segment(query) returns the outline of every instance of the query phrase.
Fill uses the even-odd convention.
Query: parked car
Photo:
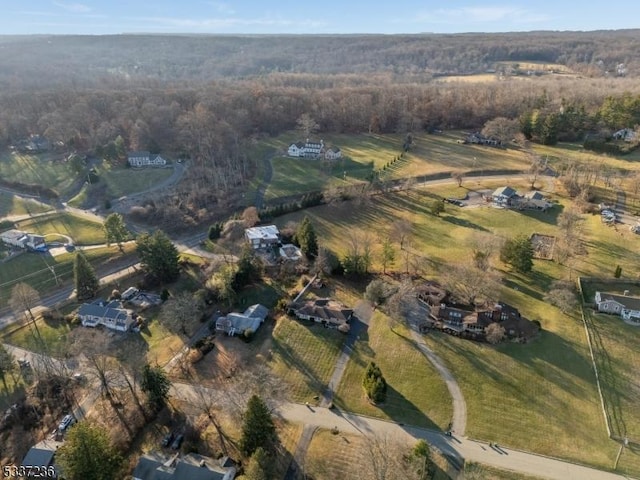
[[[18,364],[20,368],[30,368],[31,365],[29,360],[25,358],[21,358],[23,359],[18,359]]]
[[[172,432],[168,432],[163,438],[161,442],[162,447],[167,447],[171,444],[174,439],[174,433]]]
[[[64,416],[58,427],[58,431],[62,432],[64,431],[74,423],[75,423],[75,418],[70,414]]]
[[[174,450],[178,450],[180,447],[184,439],[184,435],[180,434],[178,434],[175,438],[171,446],[172,449]]]

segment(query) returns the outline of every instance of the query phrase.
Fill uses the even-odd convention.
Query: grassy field
[[[433,367],[417,349],[411,339],[407,328],[398,325],[393,332],[389,326],[389,318],[380,312],[375,312],[367,332],[357,341],[346,370],[335,397],[335,403],[346,410],[428,428],[446,428],[452,417],[452,408],[451,399],[446,386]],[[366,366],[372,360],[380,367],[388,385],[387,398],[383,405],[373,406],[367,401],[362,386],[362,380]]]
[[[480,171],[514,169],[525,170],[529,163],[523,152],[517,149],[506,149],[460,144],[459,140],[464,139],[464,131],[448,131],[442,134],[415,134],[412,149],[403,154],[402,158],[382,171],[383,167],[401,155],[404,135],[394,134],[324,135],[325,144],[339,146],[343,153],[343,158],[330,165],[318,160],[292,158],[286,157],[286,149],[291,142],[298,140],[295,133],[290,133],[265,141],[255,156],[259,162],[269,148],[274,152],[272,182],[266,193],[266,198],[270,199],[335,186],[342,186],[367,181],[373,170],[381,170],[381,178],[386,180],[455,171]]]
[[[35,184],[44,186],[55,190],[58,194],[63,195],[69,190],[77,176],[66,162],[60,160],[60,155],[45,153],[47,154],[32,155],[6,152],[0,155],[0,176],[6,180],[15,181],[27,184]]]
[[[87,245],[104,243],[105,238],[102,224],[67,212],[59,212],[51,215],[29,219],[16,223],[16,228],[26,231],[46,236],[56,234],[61,234],[70,237],[75,245]]]
[[[313,402],[313,397],[322,395],[334,370],[335,364],[345,338],[344,334],[332,329],[327,329],[315,324],[304,324],[282,315],[277,321],[273,334],[271,367],[288,382],[291,388],[291,398],[296,401],[306,401]]]
[[[53,267],[60,283],[69,282],[73,277],[73,267],[74,253],[67,253],[54,258],[47,254],[31,253],[24,253],[2,264],[0,271],[0,308],[7,305],[11,290],[16,283],[24,282],[32,286],[42,295],[56,286],[55,278],[49,267]],[[116,246],[86,250],[85,254],[96,269],[114,259],[120,258],[120,252]],[[133,245],[127,245],[124,250],[130,253],[133,249]]]
[[[52,208],[36,201],[26,200],[0,191],[0,217],[33,214],[45,212],[50,210]]]
[[[540,320],[544,331],[539,339],[528,345],[505,344],[495,348],[438,334],[430,335],[426,341],[443,358],[458,380],[465,396],[469,413],[467,432],[473,437],[500,442],[506,445],[610,468],[615,458],[616,445],[607,438],[584,330],[578,312],[566,315],[544,302],[543,297],[554,279],[567,278],[570,273],[568,269],[553,262],[535,261],[533,274],[520,276],[501,266],[504,279],[500,298],[517,307],[528,318]],[[548,213],[499,210],[488,207],[476,208],[449,207],[439,218],[429,214],[429,205],[441,190],[431,189],[380,197],[360,205],[349,203],[318,207],[305,211],[314,223],[321,243],[341,255],[346,254],[346,239],[354,230],[369,235],[374,244],[374,258],[380,248],[376,240],[395,219],[404,218],[414,223],[414,232],[409,249],[424,259],[427,276],[437,277],[438,267],[470,258],[469,246],[475,232],[490,232],[502,236],[537,233],[557,235],[557,214],[568,204],[565,198],[555,198],[560,203]],[[602,224],[597,216],[586,215],[584,225],[586,254],[577,257],[571,271],[571,275],[603,275],[603,265],[611,266],[611,276],[617,261],[624,265],[623,277],[639,270],[640,259],[635,253],[635,237],[628,231],[617,231]],[[369,413],[358,388],[361,374],[353,361],[338,392],[341,402],[349,409]],[[382,353],[370,345],[378,340],[375,325],[369,333],[369,344],[379,364],[396,349],[385,347]],[[293,214],[278,219],[284,225],[287,221],[300,219],[303,214]],[[404,256],[398,252],[395,269],[404,270]]]
[[[171,176],[173,172],[173,168],[154,168],[138,169],[119,167],[114,167],[104,162],[98,169],[98,173],[100,180],[106,184],[108,193],[112,198],[116,198],[138,192],[144,191],[165,180]]]
[[[72,328],[69,323],[63,320],[58,320],[46,321],[41,317],[37,317],[35,325],[31,324],[25,327],[15,330],[10,333],[3,336],[3,342],[5,342],[28,350],[42,352],[42,347],[39,340],[41,338],[45,345],[46,350],[51,355],[57,357],[62,356],[67,336]],[[11,326],[8,330],[14,329]]]

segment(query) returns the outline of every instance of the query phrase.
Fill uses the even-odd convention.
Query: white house
[[[342,157],[342,153],[340,149],[340,148],[334,146],[326,150],[325,154],[325,158],[328,160],[334,160],[338,159]]]
[[[230,313],[225,316],[218,317],[216,321],[216,330],[227,333],[230,337],[238,334],[243,334],[246,330],[250,330],[255,333],[265,320],[268,314],[268,309],[262,305],[256,304],[247,308],[244,313]]]
[[[289,146],[287,151],[288,155],[292,157],[313,158],[319,158],[324,152],[324,144],[323,140],[318,141],[320,142],[310,141],[308,138],[305,143],[299,142],[293,143]]]
[[[105,302],[102,300],[98,300],[89,304],[83,304],[78,310],[77,314],[83,326],[90,327],[94,327],[101,325],[114,330],[124,332],[130,329],[134,322],[130,311],[122,308],[122,303],[118,301]]]
[[[24,249],[39,251],[46,251],[46,245],[43,236],[31,234],[23,231],[13,229],[0,233],[0,239],[4,243],[8,245]]]
[[[257,249],[266,248],[280,243],[280,237],[278,229],[275,225],[252,227],[245,230],[245,237],[253,249]]]
[[[629,296],[627,291],[624,295],[613,294],[602,292],[596,292],[595,297],[595,302],[599,312],[607,313],[617,315],[626,320],[640,323],[640,298]]]
[[[151,154],[147,151],[133,151],[128,153],[128,163],[133,167],[156,166],[165,166],[167,163],[167,161],[159,155]]]
[[[534,209],[545,211],[551,208],[552,204],[538,191],[530,191],[520,198],[519,203],[519,208]]]
[[[496,189],[492,194],[492,198],[493,202],[496,206],[503,207],[507,207],[512,205],[512,203],[517,197],[516,191],[510,187],[507,186]]]

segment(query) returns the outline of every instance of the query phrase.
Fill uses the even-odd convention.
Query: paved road
[[[542,478],[557,480],[622,480],[627,477],[547,457],[500,447],[492,448],[488,444],[453,435],[450,437],[438,431],[408,426],[322,407],[313,407],[292,403],[285,403],[276,409],[275,414],[286,420],[305,425],[308,432],[312,432],[317,428],[329,429],[336,428],[341,432],[358,435],[377,435],[413,443],[418,439],[424,439],[441,451],[447,457],[461,464],[463,459]],[[199,394],[192,385],[175,382],[172,386],[171,395],[187,402],[197,401]]]

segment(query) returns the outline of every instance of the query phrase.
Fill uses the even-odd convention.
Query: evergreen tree
[[[530,240],[525,236],[518,236],[518,237],[507,239],[501,250],[500,255],[501,261],[510,265],[518,272],[523,273],[527,273],[531,271],[533,266],[533,249]]]
[[[0,380],[2,381],[5,391],[5,392],[9,393],[8,388],[6,381],[6,374],[11,372],[14,368],[13,358],[11,354],[6,349],[4,345],[0,343]]]
[[[316,234],[313,226],[309,218],[305,216],[305,217],[296,230],[295,239],[304,255],[308,258],[315,258],[318,253],[318,247]]]
[[[93,298],[98,290],[99,286],[99,282],[97,277],[93,268],[81,251],[76,253],[74,265],[74,276],[77,299],[81,301],[88,299]]]
[[[386,381],[383,376],[379,367],[374,362],[370,362],[366,369],[363,381],[363,387],[368,398],[375,403],[379,403],[384,401],[386,397],[386,392],[387,388]]]
[[[179,274],[179,254],[177,249],[166,234],[158,229],[152,236],[147,233],[141,235],[136,239],[137,247],[137,251],[144,269],[157,280],[163,282],[171,282],[176,280]]]
[[[64,477],[68,480],[112,480],[116,478],[121,478],[122,459],[114,447],[110,444],[107,432],[101,428],[90,424],[86,421],[82,421],[70,428],[65,437],[65,443],[56,451],[56,459],[64,472]]]
[[[244,478],[247,480],[266,480],[270,478],[269,472],[270,462],[267,454],[262,447],[258,447],[251,457],[244,472]]]
[[[106,242],[108,246],[113,243],[117,244],[118,248],[123,252],[122,243],[126,241],[130,234],[126,226],[122,215],[118,213],[112,213],[106,217],[103,226],[105,234]]]
[[[265,402],[258,395],[253,395],[249,400],[244,418],[240,443],[241,449],[245,455],[251,455],[260,447],[267,449],[270,447],[275,439],[276,433],[272,417]]]
[[[445,211],[443,202],[439,200],[435,200],[431,205],[431,213],[436,216],[438,216]]]
[[[163,369],[159,366],[152,367],[148,364],[145,364],[142,374],[141,389],[146,393],[150,403],[154,409],[159,410],[164,406],[169,396],[169,392],[171,385],[171,383]]]

